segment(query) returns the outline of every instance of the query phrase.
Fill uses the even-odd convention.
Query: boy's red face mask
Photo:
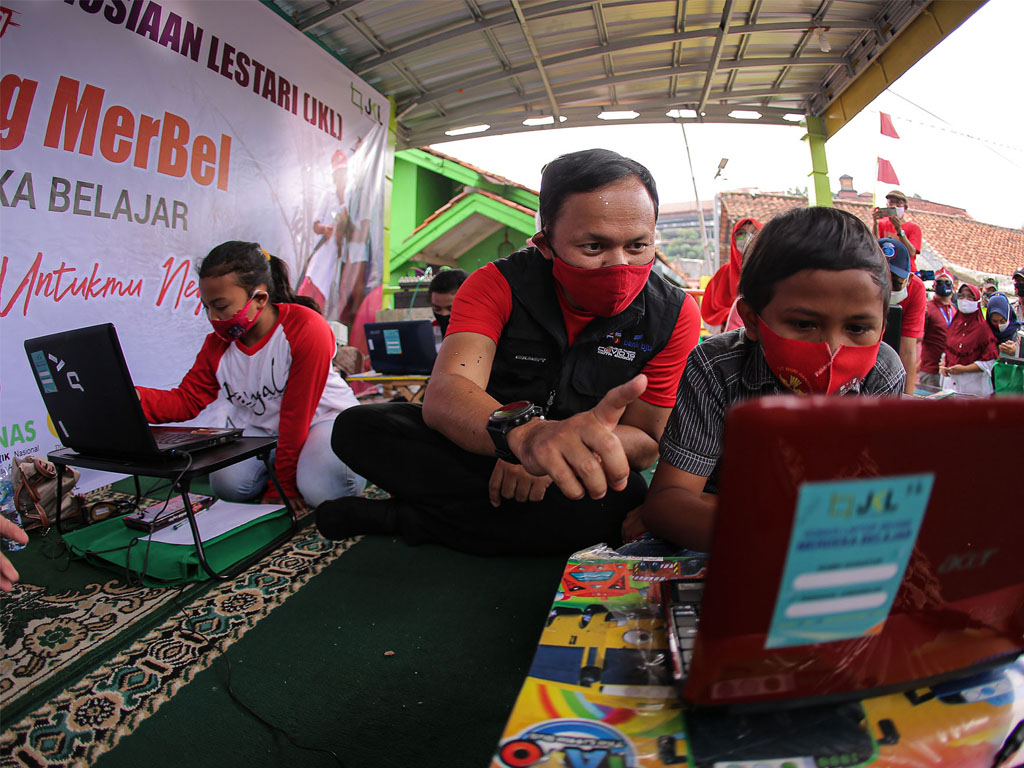
[[[881,340],[871,346],[841,345],[833,355],[827,342],[810,342],[785,338],[773,332],[759,316],[757,325],[763,350],[770,369],[785,387],[799,394],[843,394],[861,382],[875,365]]]

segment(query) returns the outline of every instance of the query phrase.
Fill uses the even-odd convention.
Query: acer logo
[[[976,551],[959,554],[950,554],[938,569],[938,573],[943,574],[956,571],[961,571],[978,569],[984,567],[990,559],[998,550],[996,547],[985,551]]]

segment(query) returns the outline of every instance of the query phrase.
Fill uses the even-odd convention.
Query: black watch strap
[[[524,424],[535,418],[543,418],[543,408],[528,401],[517,401],[500,407],[493,412],[488,421],[487,430],[494,445],[497,457],[511,463],[520,463],[518,459],[508,446],[507,435],[511,430]]]

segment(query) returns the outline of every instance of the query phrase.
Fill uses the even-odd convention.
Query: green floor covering
[[[487,766],[530,663],[566,558],[478,558],[431,546],[410,547],[391,537],[370,537],[359,542],[229,648],[234,692],[263,716],[288,730],[298,742],[335,751],[348,767]],[[239,708],[226,692],[227,668],[221,657],[94,764],[100,768],[147,766],[337,766],[331,756],[298,750]]]

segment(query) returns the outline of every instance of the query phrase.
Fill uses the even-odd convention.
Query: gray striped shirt
[[[769,368],[759,343],[748,338],[742,328],[713,337],[697,345],[690,353],[677,392],[677,400],[669,418],[660,445],[660,459],[681,470],[709,479],[705,491],[717,493],[717,475],[725,413],[730,406],[749,399],[766,395],[788,393]],[[898,355],[891,347],[882,342],[875,365],[862,382],[846,394],[883,395],[901,396],[906,374]]]

